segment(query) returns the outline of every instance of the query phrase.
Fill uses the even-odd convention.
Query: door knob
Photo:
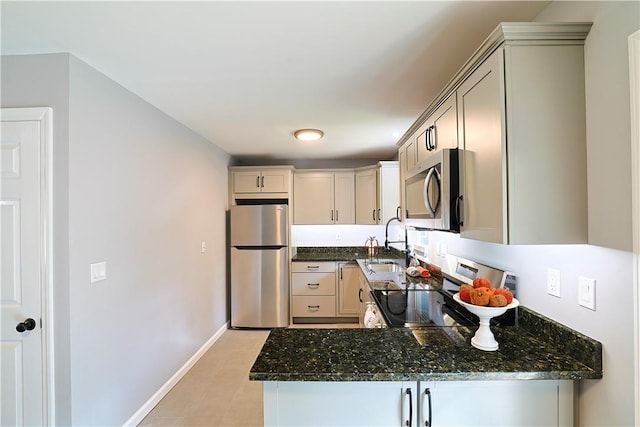
[[[21,333],[27,331],[33,330],[36,326],[36,322],[33,318],[29,318],[22,322],[17,324],[16,329],[17,331]]]

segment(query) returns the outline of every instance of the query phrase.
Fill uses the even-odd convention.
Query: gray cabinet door
[[[462,149],[460,155],[461,191],[463,206],[461,237],[498,243],[506,243],[506,158],[503,154],[504,145],[502,127],[502,116],[504,109],[502,77],[502,50],[498,49],[462,83],[457,91],[459,132]]]

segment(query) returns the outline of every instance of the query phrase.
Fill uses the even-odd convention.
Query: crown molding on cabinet
[[[504,22],[499,24],[489,36],[484,40],[480,46],[450,80],[413,124],[404,134],[396,144],[400,148],[420,127],[424,122],[471,73],[490,55],[501,45],[520,44],[556,45],[583,44],[593,23],[586,22],[564,23],[525,22]]]

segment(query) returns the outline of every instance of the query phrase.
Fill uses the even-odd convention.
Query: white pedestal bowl
[[[490,327],[490,320],[494,317],[500,316],[510,309],[517,307],[519,303],[517,299],[513,298],[512,302],[506,306],[502,307],[496,307],[480,306],[467,303],[461,300],[457,292],[453,297],[455,301],[463,306],[472,313],[478,316],[480,325],[471,341],[471,344],[478,349],[486,351],[495,351],[499,348],[499,344],[495,339]]]

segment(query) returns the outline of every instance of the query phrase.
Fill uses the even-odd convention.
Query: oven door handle
[[[448,315],[452,318],[458,323],[462,325],[465,325],[472,321],[471,319],[467,318],[461,314],[451,308],[445,304],[442,304],[441,306],[443,314],[447,314]],[[472,323],[476,323],[478,322],[474,322]]]

